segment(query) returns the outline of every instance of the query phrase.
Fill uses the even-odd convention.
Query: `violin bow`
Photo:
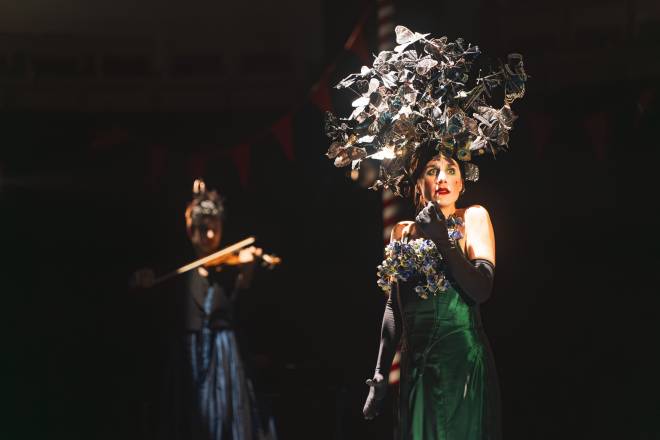
[[[255,237],[251,236],[234,244],[224,248],[212,254],[194,261],[166,274],[154,279],[153,285],[156,285],[173,277],[199,267],[209,262],[226,255],[230,254],[250,245],[255,242]]]

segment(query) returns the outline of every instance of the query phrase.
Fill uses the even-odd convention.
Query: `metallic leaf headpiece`
[[[352,104],[354,109],[349,117],[339,119],[330,112],[326,112],[325,131],[331,142],[327,155],[337,167],[351,166],[356,170],[364,158],[380,160],[380,175],[373,189],[385,187],[400,195],[402,184],[407,177],[407,168],[413,153],[423,143],[433,143],[438,151],[463,162],[466,180],[477,181],[479,174],[477,166],[471,162],[473,157],[487,152],[494,155],[507,148],[512,123],[516,118],[509,106],[514,100],[524,96],[526,76],[521,54],[510,54],[496,71],[485,76],[478,75],[472,88],[466,90],[472,65],[480,52],[478,47],[467,44],[460,38],[450,43],[446,37],[428,39],[429,34],[415,33],[403,26],[396,26],[397,46],[391,51],[382,51],[375,58],[372,67],[363,66],[360,72],[349,75],[336,85],[336,89],[349,89],[358,95]],[[497,86],[504,88],[504,105],[498,110],[485,102]]]

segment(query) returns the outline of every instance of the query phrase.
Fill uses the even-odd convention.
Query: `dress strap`
[[[400,240],[403,243],[407,243],[409,240],[410,236],[409,231],[409,227],[413,224],[411,223],[409,224],[408,224],[403,228],[402,233]]]

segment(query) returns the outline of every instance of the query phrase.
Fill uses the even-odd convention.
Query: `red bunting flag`
[[[544,155],[544,153],[550,142],[553,129],[553,120],[549,115],[542,113],[531,113],[529,118],[531,129],[532,142],[533,142],[537,157],[540,158]]]
[[[320,79],[313,87],[311,93],[311,101],[322,111],[332,111],[332,103],[328,83],[328,75],[324,74]]]
[[[640,126],[642,120],[646,115],[650,106],[652,106],[654,101],[657,97],[657,89],[654,87],[648,87],[641,92],[638,99],[637,104],[637,110],[634,125],[636,129]]]
[[[250,152],[251,148],[250,144],[244,143],[236,146],[231,149],[230,154],[232,160],[238,172],[241,184],[244,188],[248,186],[250,175]]]
[[[594,153],[597,159],[604,160],[606,156],[606,150],[610,140],[610,115],[603,111],[599,111],[591,114],[586,117],[584,124],[588,136],[594,149]]]
[[[367,43],[364,37],[363,27],[361,23],[360,25],[355,28],[353,32],[349,38],[346,42],[344,48],[355,53],[359,57],[363,64],[367,65],[370,61],[370,57]]]
[[[204,152],[194,152],[190,157],[188,161],[188,173],[190,177],[194,178],[198,178],[205,175],[207,160],[207,158]]]
[[[113,128],[96,133],[93,140],[91,142],[91,150],[97,151],[110,150],[129,141],[130,139],[130,135],[128,131],[121,127],[111,127]]]
[[[272,126],[271,131],[281,146],[285,155],[289,161],[294,159],[293,131],[292,122],[292,115],[289,113],[280,119]]]
[[[167,164],[167,154],[168,152],[166,147],[162,145],[152,145],[150,148],[150,156],[149,171],[147,181],[148,186],[154,191],[158,189],[165,176]]]

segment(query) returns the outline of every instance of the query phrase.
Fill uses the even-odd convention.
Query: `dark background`
[[[157,297],[140,297],[126,287],[133,270],[147,266],[162,274],[192,258],[182,219],[193,179],[201,175],[227,199],[226,244],[254,234],[260,246],[285,260],[275,271],[260,273],[251,292],[239,304],[240,341],[258,390],[271,400],[281,440],[389,438],[390,414],[368,424],[360,413],[375,360],[384,298],[375,285],[375,269],[382,257],[380,194],[361,189],[322,155],[329,145],[322,132],[322,112],[308,93],[326,72],[330,85],[361,66],[358,56],[342,46],[362,16],[368,51],[376,53],[375,5],[345,1],[269,2],[71,2],[58,7],[34,0],[0,10],[0,184],[3,321],[8,324],[3,334],[3,438],[152,438],[163,322]],[[651,1],[565,1],[534,3],[512,0],[475,2],[395,2],[395,21],[414,30],[475,41],[493,59],[515,50],[523,53],[530,78],[527,96],[513,105],[520,117],[512,133],[510,153],[481,164],[482,181],[468,188],[463,204],[481,203],[490,211],[497,239],[498,268],[494,296],[482,307],[485,325],[495,353],[503,394],[504,426],[506,439],[595,438],[651,439],[660,437],[656,314],[658,309],[656,199],[660,8]],[[289,114],[293,125],[293,159],[289,158],[268,127]],[[334,110],[345,116],[351,97],[331,90]]]

